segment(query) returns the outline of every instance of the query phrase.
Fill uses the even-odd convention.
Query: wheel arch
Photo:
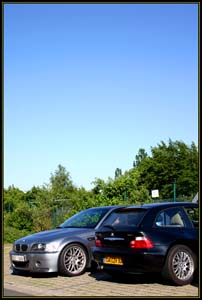
[[[194,244],[195,242],[195,241],[180,239],[178,240],[177,240],[169,245],[169,246],[164,257],[164,264],[165,264],[167,256],[171,248],[172,248],[177,245],[181,245],[186,246],[193,252],[195,256],[195,262],[197,267],[198,261],[198,254],[196,250],[194,249],[196,248]]]
[[[183,243],[182,240],[179,242],[173,243],[171,247],[170,246],[165,257],[165,259],[161,274],[164,279],[165,280],[175,285],[183,285],[190,284],[194,278],[194,274],[196,274],[197,266],[197,260],[196,251],[191,250],[193,249],[190,243]],[[187,250],[190,254],[186,254],[185,259],[180,254],[183,248],[186,253]],[[180,258],[175,261],[174,258],[176,257]]]

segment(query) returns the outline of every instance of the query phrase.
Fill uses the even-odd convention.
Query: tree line
[[[59,164],[54,173],[51,173],[49,183],[39,186],[33,186],[29,191],[24,192],[13,185],[3,191],[4,240],[6,242],[12,242],[16,239],[31,233],[56,227],[66,219],[77,212],[90,207],[107,205],[124,204],[139,204],[165,200],[172,201],[175,186],[176,199],[183,201],[191,201],[199,189],[199,169],[198,150],[193,141],[190,146],[181,141],[173,141],[169,139],[168,144],[162,141],[154,147],[151,147],[151,154],[148,154],[142,147],[135,156],[130,169],[124,172],[117,167],[114,174],[114,178],[109,177],[105,180],[96,177],[92,184],[93,188],[89,191],[82,187],[78,188],[73,183],[70,174],[65,167]],[[154,199],[151,193],[152,190],[159,190],[159,197]]]

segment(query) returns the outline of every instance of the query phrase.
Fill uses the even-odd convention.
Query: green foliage
[[[50,229],[53,228],[53,209],[51,208],[40,207],[37,209],[33,209],[32,213],[33,221],[33,225],[35,232],[37,232]]]
[[[119,178],[122,174],[122,170],[120,168],[116,168],[115,173],[115,179]]]
[[[148,155],[145,150],[146,149],[140,148],[138,153],[139,154],[135,156],[135,162],[134,160],[133,165],[134,169],[135,167],[139,167],[138,166],[141,162],[141,161],[147,157],[148,157]]]
[[[54,174],[51,174],[50,181],[51,190],[52,196],[54,200],[63,199],[68,199],[71,194],[74,190],[74,188],[69,172],[66,171],[65,167],[64,167],[59,164],[57,169]]]
[[[20,230],[16,228],[6,225],[4,226],[3,235],[4,238],[3,239],[4,243],[12,243],[17,239],[24,237],[31,234],[32,232],[28,230]]]
[[[42,204],[45,207],[53,205],[53,201],[52,196],[48,188],[44,186],[40,188],[41,187],[36,187],[34,186],[31,190],[26,193],[24,199],[25,197],[26,202],[28,203],[30,208],[35,207],[41,207]]]
[[[19,189],[15,187],[12,185],[13,186],[9,186],[8,189],[4,189],[4,198],[3,205],[4,211],[10,212],[13,211],[18,207],[19,203],[23,202],[25,198],[25,193]]]
[[[15,228],[19,230],[26,230],[31,231],[33,228],[33,224],[32,213],[29,207],[26,203],[23,203],[19,205],[13,212],[5,214],[4,219],[7,225],[11,227]]]
[[[108,178],[107,183],[100,179],[97,179],[93,182],[95,186],[93,190],[92,190],[95,195],[100,195],[102,198],[102,202],[107,203],[106,205],[130,204],[149,202],[151,199],[147,190],[144,186],[138,186],[138,182],[139,174],[136,169],[132,169],[127,171],[122,175],[114,179]]]
[[[167,199],[173,197],[173,186],[175,180],[177,189],[177,197],[180,198],[187,197],[191,197],[197,193],[198,189],[198,176],[199,178],[198,169],[198,152],[196,147],[193,142],[190,148],[184,143],[180,141],[174,141],[169,140],[168,145],[163,142],[156,147],[151,147],[151,152],[152,156],[144,158],[138,165],[137,169],[140,174],[138,184],[146,187],[150,191],[154,189],[159,189],[161,199]]]
[[[76,190],[71,194],[71,197],[67,203],[69,209],[65,215],[64,216],[66,219],[78,212],[85,209],[96,206],[99,206],[98,202],[96,200],[96,196],[95,198],[92,192],[90,192],[86,191],[84,188],[80,188]]]

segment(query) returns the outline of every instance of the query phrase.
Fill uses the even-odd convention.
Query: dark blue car
[[[190,202],[168,202],[166,203],[157,203],[119,208],[113,211],[96,231],[96,245],[93,249],[93,255],[95,260],[104,271],[114,275],[122,272],[131,273],[137,273],[156,272],[161,273],[164,279],[176,285],[185,285],[191,283],[195,272],[198,268],[198,255],[199,251],[198,232],[198,204]]]

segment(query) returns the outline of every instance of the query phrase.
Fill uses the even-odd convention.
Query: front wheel
[[[85,249],[79,244],[74,243],[76,244],[71,244],[65,247],[62,252],[59,259],[59,273],[60,271],[63,275],[72,276],[76,276],[80,275],[85,272],[85,271],[87,264],[87,254]]]
[[[162,273],[164,279],[169,281],[175,284],[176,285],[186,285],[191,283],[193,279],[196,266],[196,260],[195,255],[190,248],[184,245],[175,245],[169,250]]]

